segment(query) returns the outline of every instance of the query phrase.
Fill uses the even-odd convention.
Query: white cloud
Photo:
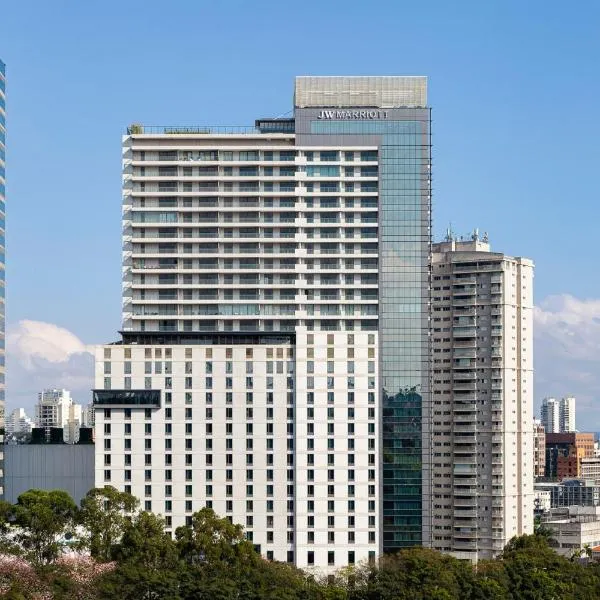
[[[76,401],[84,404],[90,401],[90,390],[93,386],[93,365],[92,346],[84,343],[74,334],[66,329],[50,323],[25,320],[8,326],[6,337],[7,370],[7,404],[9,410],[21,406],[31,409],[40,390],[50,387],[66,388],[71,390]]]
[[[600,430],[600,413],[598,409],[600,397],[600,300],[595,299],[583,300],[566,294],[547,297],[534,309],[534,338],[535,384],[536,408],[544,396],[562,396],[573,393],[577,398],[577,427],[581,430],[593,431]]]

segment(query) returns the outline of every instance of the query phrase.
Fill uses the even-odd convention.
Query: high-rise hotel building
[[[5,415],[5,188],[6,178],[5,174],[6,146],[6,118],[5,103],[6,93],[5,64],[0,59],[0,498],[3,494],[4,482],[4,455],[2,449],[2,445],[4,441]]]
[[[498,554],[512,536],[533,533],[533,480],[534,476],[533,417],[533,264],[529,259],[511,257],[490,250],[490,245],[475,234],[470,242],[451,239],[433,245],[432,260],[432,402],[424,407],[423,430],[433,432],[429,439],[434,477],[424,482],[424,520],[430,520],[431,539],[424,539],[426,545],[475,562]]]
[[[123,341],[98,348],[96,366],[96,485],[111,484],[137,495],[145,508],[164,515],[172,531],[205,505],[245,526],[246,534],[266,557],[298,564],[336,567],[374,558],[379,552],[422,543],[428,524],[423,522],[422,486],[429,473],[429,450],[422,445],[422,412],[430,397],[428,324],[431,182],[430,114],[424,77],[297,77],[293,118],[259,120],[248,129],[131,126],[123,140]]]

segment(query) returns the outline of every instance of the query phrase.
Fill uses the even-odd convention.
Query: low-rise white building
[[[581,458],[581,478],[588,480],[594,480],[596,485],[600,485],[600,457],[594,456],[595,457]]]
[[[588,547],[593,548],[600,545],[600,507],[589,507],[573,506],[562,509],[553,509],[550,514],[542,518],[542,525],[551,530],[551,539],[550,543],[557,553],[566,557],[570,557],[578,551]]]

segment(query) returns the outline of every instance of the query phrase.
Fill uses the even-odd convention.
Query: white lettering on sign
[[[329,120],[343,120],[376,119],[388,119],[388,110],[321,110],[317,117],[318,119]]]

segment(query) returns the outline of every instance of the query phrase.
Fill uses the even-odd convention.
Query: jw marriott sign
[[[344,120],[367,119],[388,119],[388,110],[321,110],[317,117],[318,119],[329,120]]]

